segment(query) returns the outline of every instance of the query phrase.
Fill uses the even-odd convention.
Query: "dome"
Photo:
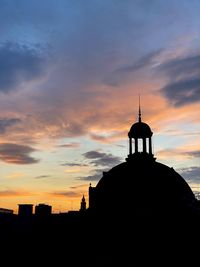
[[[95,191],[95,205],[97,209],[111,211],[124,212],[128,210],[130,212],[161,214],[166,212],[181,211],[190,207],[195,203],[196,199],[191,189],[187,183],[174,169],[153,160],[149,161],[138,159],[125,162],[116,166],[109,171],[105,173],[96,186]]]
[[[147,138],[151,137],[153,133],[152,132],[148,124],[147,124],[143,122],[139,121],[139,122],[133,124],[128,134],[129,138]]]

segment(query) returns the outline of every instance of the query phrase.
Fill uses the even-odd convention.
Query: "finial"
[[[140,93],[139,96],[139,115],[138,113],[139,117],[139,122],[141,122],[141,113],[140,100]]]

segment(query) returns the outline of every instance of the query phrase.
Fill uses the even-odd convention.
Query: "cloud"
[[[43,74],[43,65],[44,61],[37,51],[37,50],[24,45],[20,45],[16,43],[7,42],[0,44],[0,63],[1,61],[0,70],[0,91],[6,93],[11,91],[17,88],[21,83],[31,81],[37,78]]]
[[[97,173],[97,174],[86,176],[80,178],[81,180],[90,181],[99,181],[102,176],[100,173]]]
[[[65,197],[72,198],[76,198],[81,196],[81,193],[74,191],[56,191],[58,192],[54,192],[50,193],[51,195],[59,197]]]
[[[116,165],[120,163],[121,163],[121,161],[120,157],[114,156],[113,155],[109,153],[109,154],[101,152],[95,151],[89,151],[83,154],[83,156],[87,159],[89,159],[91,164],[95,166],[107,166],[107,167]]]
[[[24,145],[15,144],[9,143],[1,143],[0,146],[0,160],[11,164],[31,164],[39,162],[39,160],[32,157],[29,154],[35,151],[32,147]]]
[[[94,171],[91,175],[79,177],[78,179],[86,181],[99,181],[103,174],[102,175],[103,171],[106,171],[107,169],[105,170],[98,170]]]
[[[190,79],[171,83],[162,88],[162,90],[167,98],[173,105],[178,107],[184,105],[189,104],[200,101],[200,80],[199,78],[197,79]]]
[[[99,181],[103,174],[103,172],[105,172],[109,170],[109,168],[113,167],[121,163],[122,161],[120,157],[114,156],[113,155],[109,153],[105,153],[97,151],[89,151],[83,154],[83,155],[88,161],[89,159],[89,164],[99,168],[95,170],[93,170],[91,174],[87,176],[82,176],[77,179],[88,181]]]
[[[87,190],[88,186],[89,185],[83,184],[78,185],[69,187],[72,189],[75,189],[86,188]]]
[[[23,196],[29,196],[34,194],[30,192],[21,191],[9,190],[3,190],[1,191],[0,192],[0,197],[8,197]]]
[[[80,163],[71,162],[67,162],[60,165],[62,166],[66,166],[73,167],[77,166],[78,167],[84,167],[88,166],[88,164]]]
[[[188,151],[187,152],[185,147],[185,149],[183,148],[168,148],[161,150],[157,151],[157,156],[158,154],[159,158],[167,160],[165,159],[170,158],[175,158],[181,160],[181,161],[185,159],[192,158],[199,158],[200,156],[200,151],[198,150]]]
[[[157,51],[152,51],[138,59],[136,62],[130,65],[119,67],[121,68],[116,69],[116,72],[135,72],[139,70],[144,68],[153,66],[157,62],[157,58],[161,53],[163,50],[164,49],[160,49]]]
[[[178,169],[178,173],[179,171],[180,173],[188,182],[195,183],[199,183],[200,181],[200,167],[196,166],[191,166],[193,167],[181,168],[183,169]]]
[[[197,151],[192,151],[186,152],[187,155],[195,158],[199,158],[200,156],[200,150],[195,150]]]
[[[70,142],[72,143],[68,143],[60,145],[57,147],[70,148],[76,148],[80,147],[80,143],[74,142]]]
[[[51,177],[51,175],[38,175],[40,176],[36,176],[35,179],[43,179]]]
[[[2,94],[4,98],[0,100],[1,111],[16,111],[24,117],[24,127],[18,130],[18,135],[12,138],[25,138],[29,137],[41,139],[46,137],[53,138],[71,137],[84,135],[92,133],[90,137],[96,141],[107,142],[114,139],[99,134],[102,129],[118,131],[124,120],[130,114],[130,110],[133,105],[135,93],[141,85],[141,77],[133,77],[133,72],[145,69],[145,73],[155,63],[163,45],[167,45],[177,34],[166,26],[173,21],[182,25],[175,14],[177,12],[186,18],[183,8],[174,9],[167,3],[148,3],[148,1],[125,2],[101,1],[90,1],[85,3],[70,1],[58,1],[32,1],[28,4],[21,0],[17,7],[13,4],[6,8],[2,2],[0,11],[1,33],[0,39],[2,45],[0,46],[2,62],[5,61],[4,53],[8,59],[0,77],[0,91],[10,92],[16,88],[29,88],[21,94],[15,94],[6,98],[7,94]],[[36,43],[47,44],[47,52],[50,57],[45,61],[43,52],[37,47]],[[115,78],[120,86],[116,87],[110,86]],[[37,80],[41,78],[42,82],[36,84],[32,82]],[[142,75],[142,81],[146,82],[146,75]],[[126,78],[126,73],[129,77],[128,82]],[[148,9],[148,16],[145,15]],[[138,83],[133,83],[136,79]],[[126,86],[130,82],[130,87]]]
[[[127,133],[126,131],[122,131],[118,130],[119,131],[112,131],[105,133],[104,134],[101,130],[101,133],[92,133],[90,134],[90,138],[96,141],[104,143],[109,143],[113,141],[118,140],[124,137],[124,135],[125,137]]]
[[[14,179],[23,177],[26,175],[24,173],[18,172],[14,172],[6,176],[6,178],[13,178],[11,179],[15,178]]]
[[[191,56],[180,58],[173,59],[159,66],[159,70],[168,78],[167,84],[161,89],[161,93],[168,99],[170,103],[177,107],[193,103],[200,101],[200,77],[199,79],[200,73],[200,55],[194,55],[196,56]]]
[[[0,118],[0,134],[4,134],[6,131],[7,130],[11,127],[16,125],[17,124],[21,122],[22,121],[18,118]]]
[[[80,169],[78,168],[76,169],[67,169],[63,172],[70,173],[68,174],[72,173],[76,173],[80,172]]]

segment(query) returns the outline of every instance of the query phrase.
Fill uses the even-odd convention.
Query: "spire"
[[[86,209],[86,203],[84,195],[83,196],[81,202],[80,211],[85,211]]]
[[[140,123],[141,121],[141,113],[140,100],[140,93],[139,96],[139,114],[138,112],[139,119],[138,119]]]

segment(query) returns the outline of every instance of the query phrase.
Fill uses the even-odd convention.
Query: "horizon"
[[[200,193],[200,167],[199,163],[200,153],[200,121],[199,117],[200,103],[200,36],[199,32],[200,24],[199,10],[200,2],[195,0],[157,1],[130,1],[98,0],[85,2],[68,0],[48,0],[20,1],[9,0],[0,2],[1,35],[0,40],[0,181],[0,207],[10,209],[17,213],[18,204],[29,203],[36,205],[43,203],[51,205],[53,213],[66,212],[70,210],[79,210],[81,198],[84,193],[88,205],[88,188],[90,183],[95,186],[104,172],[124,161],[128,153],[128,132],[132,124],[138,120],[138,95],[141,99],[142,121],[150,126],[153,133],[153,153],[159,162],[174,168],[187,182],[198,198]]]

